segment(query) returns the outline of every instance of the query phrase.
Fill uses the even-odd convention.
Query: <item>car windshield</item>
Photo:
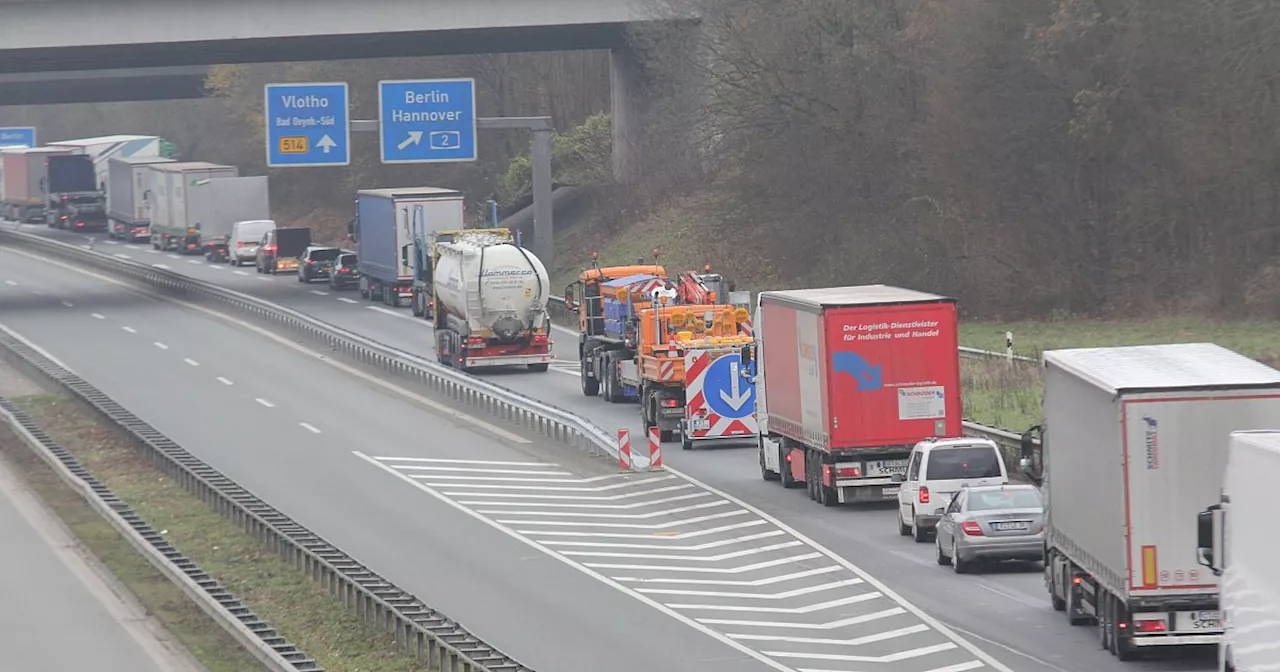
[[[927,480],[950,480],[995,477],[1001,476],[1001,465],[996,451],[988,446],[967,446],[969,447],[939,448],[930,451],[927,472]]]
[[[357,266],[357,257],[353,254],[345,254],[340,257],[340,263],[342,267],[353,268]]]
[[[969,511],[984,511],[1008,509],[1038,509],[1043,507],[1039,494],[1036,490],[1027,488],[1017,489],[974,491],[970,493],[967,505]]]
[[[312,251],[309,256],[310,259],[314,261],[331,261],[337,258],[340,253],[339,249],[318,249]]]

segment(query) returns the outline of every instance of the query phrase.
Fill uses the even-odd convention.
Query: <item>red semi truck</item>
[[[759,459],[764,480],[778,480],[789,489],[806,483],[811,498],[829,507],[840,503],[896,500],[898,487],[892,476],[905,473],[912,445],[929,437],[954,437],[963,435],[956,300],[942,296],[884,285],[845,287],[764,292],[758,296],[754,324],[756,340],[741,352],[745,371],[754,372],[759,430]]]

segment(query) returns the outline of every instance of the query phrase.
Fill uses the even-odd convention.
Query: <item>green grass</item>
[[[172,543],[296,645],[319,662],[328,672],[403,671],[427,669],[424,664],[396,653],[392,637],[370,629],[320,587],[273,554],[264,551],[250,536],[218,515],[176,483],[148,465],[137,452],[81,407],[59,395],[42,395],[15,399],[38,423]],[[149,581],[137,587],[128,582],[131,574],[149,574],[145,567],[130,568],[129,561],[151,567],[118,537],[125,550],[104,549],[98,556],[112,559],[123,568],[111,567],[212,672],[238,672],[261,667],[233,644],[221,629],[202,616],[197,607],[176,596],[166,594],[166,587]],[[146,599],[152,592],[162,597],[159,609]],[[88,529],[89,541],[106,535]]]

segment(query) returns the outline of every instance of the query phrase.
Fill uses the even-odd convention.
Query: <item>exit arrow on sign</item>
[[[317,142],[317,146],[322,149],[323,153],[328,154],[332,148],[337,146],[337,144],[327,133]]]

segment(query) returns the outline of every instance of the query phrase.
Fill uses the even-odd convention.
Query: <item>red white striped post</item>
[[[620,470],[627,471],[633,470],[633,463],[631,451],[631,443],[629,429],[619,429],[617,436],[619,460],[619,466]]]
[[[658,471],[663,470],[661,452],[660,431],[658,427],[650,427],[648,433],[649,455],[649,471]]]

